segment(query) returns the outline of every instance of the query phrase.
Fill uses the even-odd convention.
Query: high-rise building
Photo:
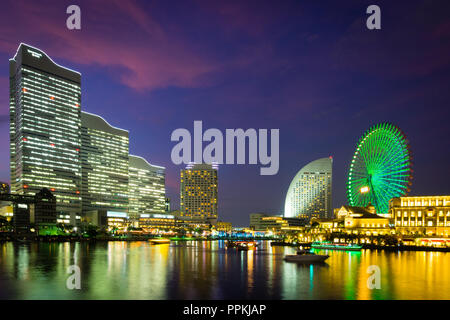
[[[33,195],[37,193],[43,188],[48,188],[56,197],[56,209],[59,214],[78,215],[81,210],[81,168],[80,159],[81,137],[81,88],[81,74],[57,64],[43,51],[21,43],[16,54],[10,61],[10,153],[11,187],[12,193]]]
[[[56,222],[77,226],[84,217],[88,221],[107,221],[111,219],[127,220],[129,214],[159,214],[165,212],[165,175],[163,167],[151,165],[142,158],[129,155],[129,131],[113,127],[100,116],[81,111],[81,74],[57,64],[42,50],[21,43],[16,54],[10,61],[10,156],[11,194],[36,195],[45,187],[56,197]],[[44,213],[41,220],[47,223],[55,220],[53,214]],[[1,192],[6,192],[6,185],[3,183]],[[36,213],[36,220],[40,219]]]
[[[284,217],[295,217],[312,219],[312,217],[323,218],[332,218],[331,196],[332,186],[332,157],[328,158],[322,158],[311,162],[302,168],[293,179],[288,190],[285,202],[285,208]]]
[[[130,155],[129,158],[129,213],[130,217],[137,219],[143,214],[162,214],[166,212],[165,183],[165,168],[160,166],[153,165],[149,163],[143,158],[138,156]]]
[[[193,164],[187,166],[186,170],[181,170],[180,191],[180,209],[182,217],[189,217],[193,219],[205,220],[210,219],[217,219],[218,213],[218,183],[217,166],[208,164]]]
[[[103,210],[117,212],[128,212],[128,207],[129,203],[128,196],[129,172],[128,168],[129,158],[129,135],[128,131],[111,126],[107,121],[100,116],[85,112],[81,112],[81,117],[81,154],[82,176],[82,210],[85,215],[88,211],[99,210]]]

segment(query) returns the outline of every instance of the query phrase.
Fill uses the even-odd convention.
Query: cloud
[[[117,77],[124,85],[137,90],[149,90],[171,86],[192,87],[206,85],[204,78],[207,74],[217,70],[217,64],[204,53],[169,31],[170,26],[163,26],[146,13],[136,2],[110,1],[96,1],[95,6],[89,6],[88,2],[81,4],[82,22],[82,30],[68,30],[65,25],[66,14],[64,4],[60,1],[56,6],[46,2],[10,1],[8,13],[4,10],[1,15],[0,27],[2,31],[0,42],[0,50],[13,55],[20,41],[26,42],[42,49],[56,60],[63,59],[81,65],[108,67],[113,76]]]

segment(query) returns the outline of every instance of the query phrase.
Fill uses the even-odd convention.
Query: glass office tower
[[[180,210],[181,216],[188,217],[195,219],[204,220],[208,218],[217,218],[218,214],[218,183],[217,166],[208,164],[190,164],[185,170],[181,170],[180,193]]]
[[[165,185],[165,168],[148,163],[144,158],[132,155],[129,155],[129,214],[131,218],[138,219],[141,214],[164,214],[166,210]]]
[[[100,116],[81,111],[81,74],[56,64],[43,51],[21,43],[14,58],[10,60],[10,147],[11,193],[35,195],[45,187],[56,196],[57,222],[78,226],[82,219],[89,217],[94,222],[109,217],[127,217],[129,213],[165,213],[165,169],[150,164],[140,157],[129,156],[129,131],[112,126]],[[134,196],[129,200],[130,193]]]
[[[100,116],[82,111],[81,116],[81,137],[82,141],[81,146],[82,184],[82,210],[85,215],[88,211],[98,210],[120,212],[128,212],[128,187],[129,135],[128,131],[118,128],[112,126]]]
[[[48,188],[56,197],[56,206],[58,214],[73,217],[81,212],[81,171],[80,158],[81,138],[80,134],[81,118],[81,75],[77,72],[58,65],[49,58],[45,52],[21,43],[16,54],[10,61],[10,149],[11,193],[35,195],[44,187]]]
[[[285,202],[285,210],[284,217],[306,218],[311,219],[312,217],[323,218],[332,218],[331,189],[332,191],[332,157],[327,158],[322,158],[311,162],[305,166],[296,174],[289,187]]]

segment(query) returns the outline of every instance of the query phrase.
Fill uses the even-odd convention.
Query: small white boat
[[[170,239],[161,238],[157,238],[155,239],[151,239],[149,240],[151,244],[168,244],[170,243]]]
[[[327,255],[321,255],[315,254],[304,250],[300,250],[294,255],[286,255],[284,259],[287,262],[308,263],[323,262],[330,257]]]

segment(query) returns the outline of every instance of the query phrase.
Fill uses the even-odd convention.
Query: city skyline
[[[55,222],[79,227],[85,219],[98,222],[101,217],[113,217],[119,219],[129,216],[137,222],[140,214],[165,213],[165,167],[151,165],[143,158],[129,154],[129,131],[112,126],[100,116],[82,111],[81,74],[55,63],[50,56],[38,48],[21,43],[10,63],[10,164],[13,195],[34,195],[40,192],[54,193],[56,199],[54,217]]]
[[[336,304],[367,307],[367,302],[408,301],[425,311],[423,302],[450,299],[450,175],[448,139],[450,135],[450,1],[334,0],[185,0],[181,1],[141,0],[3,0],[0,16],[0,133],[5,138],[0,140],[0,300],[33,303],[56,300],[66,305],[72,301],[108,301],[143,305],[143,315],[155,310],[169,319],[194,318],[280,318],[323,304],[327,314],[336,315]],[[114,307],[98,309],[103,315],[134,310]]]
[[[318,14],[313,4],[301,5],[288,2],[276,9],[268,22],[269,6],[262,4],[255,12],[251,4],[232,4],[211,5],[197,13],[200,18],[192,27],[186,20],[176,21],[183,10],[197,11],[178,4],[171,19],[165,21],[164,13],[169,9],[160,3],[144,21],[130,11],[120,12],[120,4],[108,5],[102,18],[115,38],[99,40],[99,29],[93,25],[99,7],[83,1],[83,33],[74,33],[64,28],[64,4],[45,9],[31,4],[2,19],[4,29],[11,38],[0,40],[0,60],[5,61],[12,56],[21,41],[44,50],[60,64],[80,71],[83,75],[82,90],[84,110],[102,115],[115,126],[129,129],[136,138],[130,145],[130,152],[166,167],[168,194],[175,210],[178,204],[180,166],[173,165],[170,160],[170,132],[179,127],[190,128],[193,120],[204,120],[205,126],[221,128],[280,128],[280,171],[275,177],[260,177],[257,166],[220,166],[219,218],[237,225],[247,225],[249,212],[283,213],[284,199],[291,179],[299,168],[318,158],[333,155],[333,208],[346,204],[345,183],[348,168],[357,140],[364,130],[377,122],[390,121],[402,128],[410,141],[414,159],[414,178],[410,194],[438,195],[450,193],[448,182],[448,151],[441,147],[450,132],[447,124],[449,96],[445,85],[449,76],[449,49],[441,42],[449,37],[448,19],[443,13],[445,4],[431,6],[418,1],[411,3],[407,13],[403,12],[400,5],[381,1],[381,5],[388,9],[383,21],[383,38],[363,30],[365,19],[363,4],[359,11],[352,5],[330,3],[327,12]],[[6,138],[8,130],[7,106],[8,88],[6,63],[1,78],[2,130]],[[154,53],[157,63],[149,62],[145,57],[152,52],[150,44],[141,43],[140,38],[153,32],[155,38],[175,41]],[[137,25],[135,38],[126,39],[129,29],[121,30],[113,23],[112,17],[121,19],[125,17]],[[8,139],[4,138],[0,179],[9,182]],[[177,31],[191,41],[184,53],[173,53],[186,41],[180,40]],[[158,67],[165,49],[168,54],[169,69]],[[214,17],[222,18],[208,31],[203,31]],[[117,39],[122,39],[129,50],[124,52],[117,44]],[[434,12],[432,21],[428,16],[421,19],[421,11]],[[200,42],[192,41],[199,31],[206,37]],[[265,46],[269,49],[257,57],[251,54]],[[17,20],[18,30],[10,31],[11,19]],[[40,10],[45,10],[45,24],[41,24]],[[83,41],[88,44],[81,50],[73,50]],[[407,20],[412,20],[416,29],[409,30]],[[240,34],[244,39],[231,40],[230,36]],[[210,52],[207,56],[199,54],[203,48]],[[377,62],[383,64],[385,72],[377,68]],[[148,6],[141,2],[134,5],[138,8]],[[251,39],[254,46],[243,45]],[[359,51],[358,56],[351,55],[352,51]],[[181,61],[189,61],[190,69]],[[225,57],[224,64],[217,63]]]

